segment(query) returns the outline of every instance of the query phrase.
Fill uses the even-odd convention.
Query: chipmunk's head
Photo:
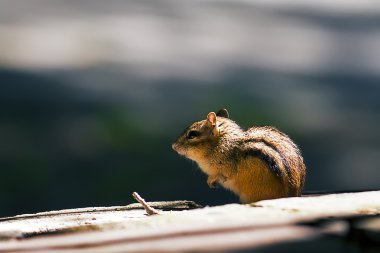
[[[228,111],[225,109],[220,109],[217,113],[211,112],[207,115],[206,119],[201,121],[196,122],[190,125],[176,141],[172,144],[172,148],[179,154],[191,159],[197,161],[215,144],[220,136],[220,124],[225,121],[229,119]]]

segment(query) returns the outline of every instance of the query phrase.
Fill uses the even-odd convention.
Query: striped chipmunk
[[[255,202],[260,200],[300,196],[305,181],[306,169],[299,149],[295,143],[285,134],[273,127],[268,126],[260,127],[253,127],[245,130],[230,119],[227,109],[221,109],[216,113],[210,112],[205,119],[191,124],[176,141],[172,147],[177,153],[195,161],[203,172],[208,175],[207,183],[212,188],[219,184],[238,195],[242,203],[248,203]]]

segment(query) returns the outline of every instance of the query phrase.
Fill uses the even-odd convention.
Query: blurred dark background
[[[255,125],[273,125],[290,135],[301,148],[308,168],[305,191],[334,190],[355,190],[379,188],[380,184],[380,71],[380,7],[365,1],[283,1],[279,4],[259,0],[241,1],[167,1],[161,0],[139,1],[92,1],[16,0],[0,2],[0,216],[76,207],[122,205],[132,203],[131,192],[137,191],[149,201],[186,199],[209,205],[237,202],[237,198],[227,191],[209,189],[205,177],[192,162],[181,157],[171,150],[171,144],[189,123],[205,118],[208,112],[225,107],[229,109],[231,118],[246,128]]]

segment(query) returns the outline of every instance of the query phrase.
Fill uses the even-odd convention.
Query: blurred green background
[[[206,178],[194,163],[181,157],[171,150],[171,144],[190,123],[205,118],[208,112],[228,107],[231,118],[244,127],[255,125],[273,125],[290,135],[301,148],[308,168],[305,191],[334,190],[355,190],[379,188],[380,180],[380,9],[378,5],[360,1],[343,3],[322,1],[282,1],[276,5],[271,1],[165,1],[161,0],[141,1],[72,1],[16,0],[0,2],[0,216],[76,207],[122,205],[132,203],[131,193],[136,190],[149,201],[185,199],[208,205],[238,202],[237,198],[227,191],[207,188]]]

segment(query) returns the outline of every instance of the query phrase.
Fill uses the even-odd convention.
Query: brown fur
[[[253,127],[245,131],[234,122],[227,118],[229,113],[225,110],[216,114],[212,112],[208,114],[207,119],[191,124],[172,146],[174,150],[188,158],[197,162],[202,171],[208,175],[208,184],[212,187],[218,183],[237,194],[243,203],[248,203],[260,200],[296,196],[300,196],[305,179],[306,169],[302,157],[298,148],[288,136],[273,127]]]

